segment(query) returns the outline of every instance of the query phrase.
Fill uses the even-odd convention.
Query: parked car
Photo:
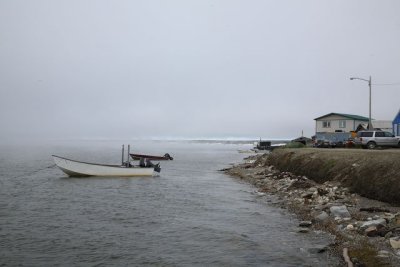
[[[354,141],[356,145],[360,145],[365,148],[373,149],[377,147],[377,146],[386,147],[400,147],[400,138],[393,135],[392,133],[383,131],[367,130],[365,131],[358,131],[357,136],[354,140]]]
[[[317,140],[314,144],[313,146],[319,148],[334,148],[336,147],[336,143],[329,140]]]

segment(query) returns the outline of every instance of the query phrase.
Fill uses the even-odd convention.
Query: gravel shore
[[[320,253],[332,253],[339,256],[344,260],[338,266],[346,266],[345,258],[356,266],[400,266],[400,208],[396,205],[398,196],[394,196],[392,192],[388,192],[389,196],[380,196],[381,187],[386,188],[392,187],[396,188],[397,184],[391,185],[391,179],[380,180],[380,185],[376,193],[372,189],[379,184],[368,185],[379,177],[385,178],[388,174],[395,175],[400,167],[395,161],[399,160],[400,150],[375,151],[355,150],[292,149],[278,149],[272,153],[253,155],[245,159],[245,162],[226,170],[226,173],[244,180],[256,186],[260,196],[267,195],[274,195],[280,200],[270,204],[285,208],[294,213],[302,220],[299,226],[299,231],[306,234],[310,231],[322,230],[335,235],[335,242]],[[364,166],[375,170],[367,176],[363,176]],[[357,187],[359,174],[365,179],[362,187]],[[380,199],[392,199],[392,203],[378,201],[371,198]],[[372,192],[371,197],[364,192]],[[389,165],[390,169],[382,168]],[[371,164],[371,158],[376,162]]]

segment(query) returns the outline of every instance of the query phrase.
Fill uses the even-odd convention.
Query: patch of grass
[[[304,148],[307,146],[299,142],[290,142],[283,147],[288,148]]]
[[[352,259],[353,263],[363,264],[363,266],[391,266],[388,262],[381,258],[377,258],[377,250],[369,244],[367,240],[364,239],[355,246],[349,248],[349,257]]]
[[[327,173],[332,170],[335,166],[336,164],[336,160],[332,159],[330,159],[326,160],[323,164],[323,168],[326,173]]]

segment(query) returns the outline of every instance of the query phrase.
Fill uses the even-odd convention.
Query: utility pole
[[[369,117],[368,130],[371,130],[372,128],[371,111],[371,99],[372,95],[371,97],[372,92],[371,94],[372,88],[371,89],[372,85],[372,80],[371,76],[369,76],[369,80],[361,78],[353,77],[350,78],[350,80],[355,80],[353,79],[362,80],[368,82],[369,88]]]
[[[369,83],[368,81],[369,85],[369,121],[368,130],[371,130],[372,128],[371,113],[371,90],[372,92],[371,87],[372,87],[371,76],[369,78]]]

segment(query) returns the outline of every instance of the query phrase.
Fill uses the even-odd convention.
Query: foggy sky
[[[300,136],[303,129],[306,136],[311,136],[316,128],[314,118],[332,112],[347,113],[368,116],[368,82],[348,80],[353,76],[368,79],[370,74],[374,84],[395,84],[390,86],[372,85],[372,118],[392,120],[400,108],[400,0],[372,1],[320,1],[290,1],[180,0],[106,1],[0,0],[0,136],[1,140],[31,138],[90,138],[288,138]]]

